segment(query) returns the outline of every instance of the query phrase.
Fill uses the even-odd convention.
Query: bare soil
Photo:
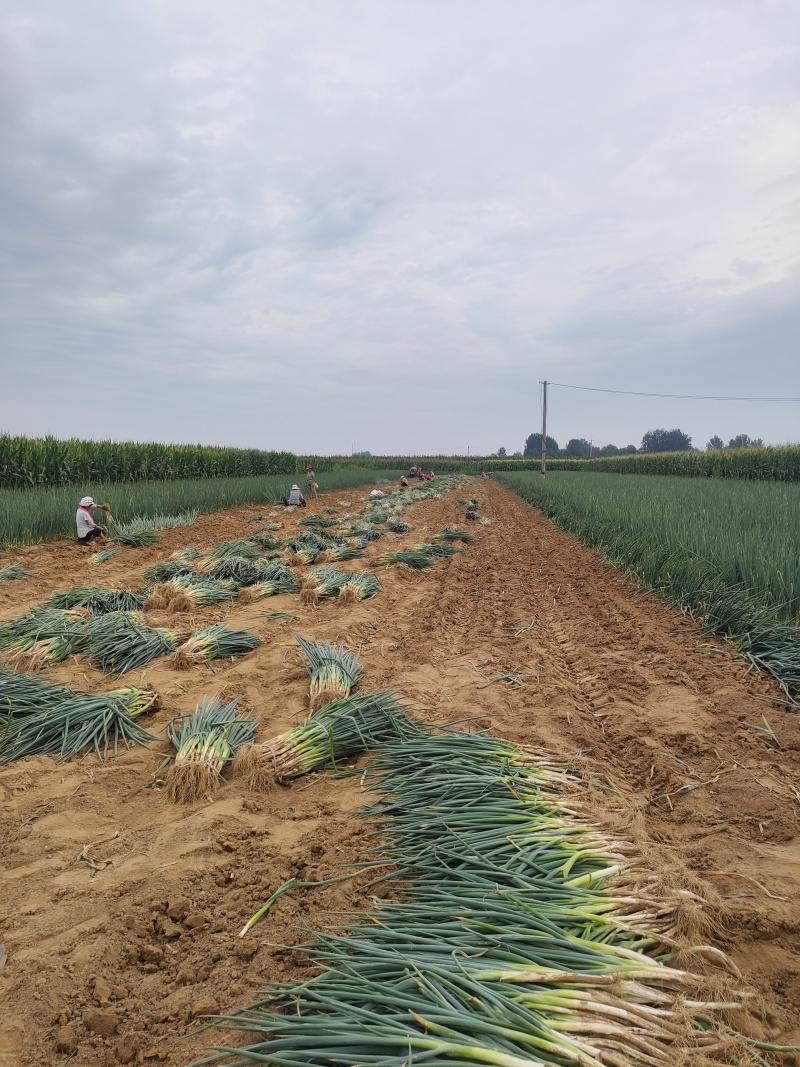
[[[598,822],[631,835],[659,877],[700,888],[711,902],[719,946],[730,955],[763,1008],[737,1020],[749,1033],[783,1044],[800,1042],[799,714],[772,704],[781,694],[725,644],[707,637],[690,619],[635,587],[626,577],[503,488],[480,480],[470,488],[493,525],[471,524],[477,543],[419,576],[397,567],[381,569],[385,591],[367,604],[304,606],[297,595],[201,610],[193,616],[152,614],[148,622],[182,628],[218,621],[255,631],[264,643],[242,660],[179,672],[162,660],[123,678],[123,683],[155,685],[164,705],[146,724],[163,739],[170,717],[193,709],[203,694],[239,695],[260,714],[259,740],[289,728],[307,714],[307,682],[295,659],[293,633],[363,647],[364,688],[398,687],[416,701],[420,716],[439,723],[472,716],[497,735],[549,749],[582,772]],[[277,886],[295,874],[309,881],[335,876],[373,844],[355,813],[365,800],[357,779],[314,775],[266,795],[248,793],[234,776],[223,783],[215,799],[187,807],[170,804],[162,788],[166,739],[101,763],[93,756],[60,764],[49,758],[33,758],[0,768],[0,944],[0,1004],[0,1067],[142,1063],[186,1064],[226,1038],[217,1030],[198,1032],[203,1016],[229,1012],[254,999],[263,982],[314,973],[312,961],[288,948],[308,940],[307,928],[332,928],[376,892],[361,880],[287,893],[244,939],[237,932]],[[253,507],[202,517],[191,527],[166,532],[152,549],[126,549],[103,566],[88,563],[88,551],[66,541],[4,553],[0,563],[23,561],[38,577],[0,586],[0,622],[20,614],[59,589],[78,584],[142,588],[141,570],[189,543],[206,549],[220,540],[249,535]],[[369,547],[368,559],[344,565],[356,570],[387,549],[425,540],[448,521],[465,525],[455,492],[406,509],[413,533],[389,536]],[[98,691],[119,685],[77,658],[47,672],[49,678]],[[320,498],[320,506],[366,497],[363,489]],[[781,744],[778,750],[756,729],[767,720]],[[272,610],[293,612],[296,622],[258,617]],[[280,515],[284,536],[300,516]]]

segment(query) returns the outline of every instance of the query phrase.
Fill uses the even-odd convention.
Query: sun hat
[[[293,489],[291,490],[299,490],[299,486],[297,484],[293,484],[291,488]]]
[[[80,499],[79,506],[82,507],[90,507],[94,506],[95,502],[91,496],[86,496]]]

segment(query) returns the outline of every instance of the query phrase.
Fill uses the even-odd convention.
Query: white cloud
[[[99,416],[98,432],[124,437],[149,436],[259,444],[268,421],[270,443],[307,451],[346,447],[432,449],[517,447],[536,424],[538,378],[667,392],[719,392],[722,365],[726,393],[800,392],[792,329],[800,262],[797,40],[800,12],[787,2],[644,5],[628,0],[484,4],[475,0],[310,0],[144,1],[133,8],[82,0],[25,5],[9,0],[3,17],[0,180],[0,348],[7,407],[0,408],[0,426],[19,432],[79,433],[72,396],[119,396],[118,409]],[[555,409],[561,435],[636,442],[652,424],[699,425],[696,435],[797,437],[793,413],[737,409],[726,432],[714,407],[658,407],[571,394]],[[148,404],[125,403],[132,390]]]

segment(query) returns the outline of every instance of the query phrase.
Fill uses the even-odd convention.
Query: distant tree
[[[590,454],[590,443],[585,439],[573,439],[569,440],[564,451],[565,456],[571,458],[588,458]]]
[[[638,451],[637,447],[631,444],[630,444],[618,450],[620,455],[636,454]]]
[[[541,433],[532,433],[526,440],[523,453],[523,458],[534,458],[541,455],[542,436]],[[555,456],[559,451],[558,443],[548,435],[546,439],[547,455]]]
[[[706,451],[718,450],[725,447],[724,442],[719,436],[715,435],[706,443]]]
[[[507,458],[507,453],[505,447],[500,447],[497,451],[497,458]]]
[[[641,444],[641,452],[648,453],[687,451],[692,449],[691,438],[679,429],[668,430],[662,429],[657,429],[645,432]]]
[[[372,455],[370,451],[361,451],[353,453],[353,458],[357,458],[366,459],[372,458]]]
[[[613,456],[618,455],[620,451],[618,447],[612,444],[607,445],[602,447],[599,451],[599,456]]]
[[[746,434],[740,434],[729,440],[727,448],[746,448],[763,447],[763,440],[760,438],[756,439],[752,439]]]
[[[515,459],[519,459],[523,458],[523,453],[521,452],[514,452],[511,458]]]

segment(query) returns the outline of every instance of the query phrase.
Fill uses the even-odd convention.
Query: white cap
[[[86,496],[81,499],[79,503],[79,507],[92,507],[96,504],[91,496]]]

